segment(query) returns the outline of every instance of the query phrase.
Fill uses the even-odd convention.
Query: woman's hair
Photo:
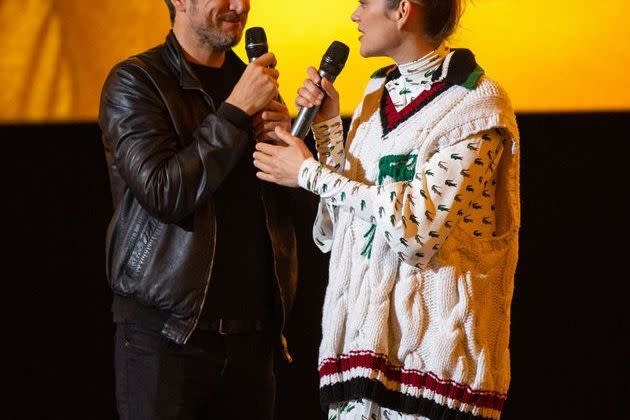
[[[171,22],[171,24],[173,24],[175,16],[175,9],[172,3],[171,4],[171,0],[165,0],[165,2],[167,6],[169,11],[169,15]]]
[[[423,6],[424,10],[424,34],[430,39],[438,43],[449,37],[456,29],[461,15],[462,7],[462,0],[409,0]],[[401,0],[387,0],[387,6],[391,9],[398,7]]]

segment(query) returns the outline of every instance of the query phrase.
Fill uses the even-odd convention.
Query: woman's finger
[[[266,165],[268,170],[265,172],[273,172],[275,167],[275,158],[272,157],[259,152],[255,152],[253,155],[255,161],[257,161],[264,165]]]
[[[315,68],[311,66],[310,65],[307,69],[307,73],[310,79],[316,84],[320,82],[321,78],[319,74]]]
[[[309,108],[313,106],[312,102],[311,102],[300,96],[298,96],[295,101],[295,103],[298,108],[302,108],[305,107]]]
[[[263,143],[257,143],[255,147],[257,151],[259,151],[265,154],[273,157],[275,156],[279,146],[275,146]]]
[[[322,87],[327,95],[333,99],[337,99],[339,95],[337,91],[334,87],[333,85],[328,79],[324,78],[322,81]]]
[[[275,126],[275,132],[280,140],[290,146],[295,146],[300,139],[291,135],[290,133],[283,128],[279,126]]]
[[[318,99],[316,94],[315,94],[303,86],[298,89],[298,95],[309,101],[310,103],[315,104],[316,104]]]
[[[256,173],[257,178],[268,182],[277,183],[277,180],[270,174],[261,171]]]
[[[308,79],[304,81],[304,86],[312,95],[320,100],[322,100],[324,96],[324,92],[322,92],[322,89],[313,82]]]
[[[253,162],[254,166],[262,171],[266,173],[272,173],[273,171],[273,169],[271,165],[264,163],[260,160],[259,159],[255,159]]]

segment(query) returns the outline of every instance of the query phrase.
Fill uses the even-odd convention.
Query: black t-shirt
[[[222,183],[213,196],[217,220],[216,247],[211,279],[202,316],[203,319],[271,320],[273,280],[272,267],[272,253],[266,223],[264,208],[262,203],[260,182],[255,175],[256,169],[253,165],[254,140],[252,139],[235,166]],[[205,91],[210,95],[217,109],[225,101],[242,75],[244,66],[232,52],[226,54],[225,62],[221,68],[211,68],[191,63],[191,67],[201,82]]]

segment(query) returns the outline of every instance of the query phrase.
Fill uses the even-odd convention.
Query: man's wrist
[[[248,114],[242,109],[237,106],[226,101],[222,103],[217,111],[217,116],[221,117],[227,120],[239,128],[246,129],[250,127],[252,123],[252,117]]]
[[[244,113],[251,117],[253,116],[255,112],[254,111],[251,107],[246,105],[247,104],[242,104],[230,97],[229,97],[223,102],[229,104],[234,107],[239,109],[240,110]]]

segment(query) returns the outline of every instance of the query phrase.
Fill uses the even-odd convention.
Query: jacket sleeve
[[[300,169],[299,184],[337,206],[353,212],[356,216],[375,225],[385,236],[393,252],[397,253],[400,259],[418,268],[424,267],[449,234],[451,228],[462,220],[466,224],[467,211],[474,206],[483,193],[481,185],[490,178],[498,163],[503,150],[501,134],[495,130],[489,130],[462,140],[455,144],[438,151],[425,162],[416,162],[413,180],[386,184],[379,186],[357,182],[334,172],[312,158],[307,159]]]
[[[109,164],[115,167],[134,196],[143,207],[156,218],[165,223],[178,222],[193,212],[199,204],[217,189],[243,153],[249,137],[250,118],[239,109],[225,103],[221,105],[215,114],[209,114],[194,132],[190,144],[182,149],[168,110],[160,94],[147,74],[140,66],[127,62],[114,68],[108,76],[102,92],[99,119]]]

